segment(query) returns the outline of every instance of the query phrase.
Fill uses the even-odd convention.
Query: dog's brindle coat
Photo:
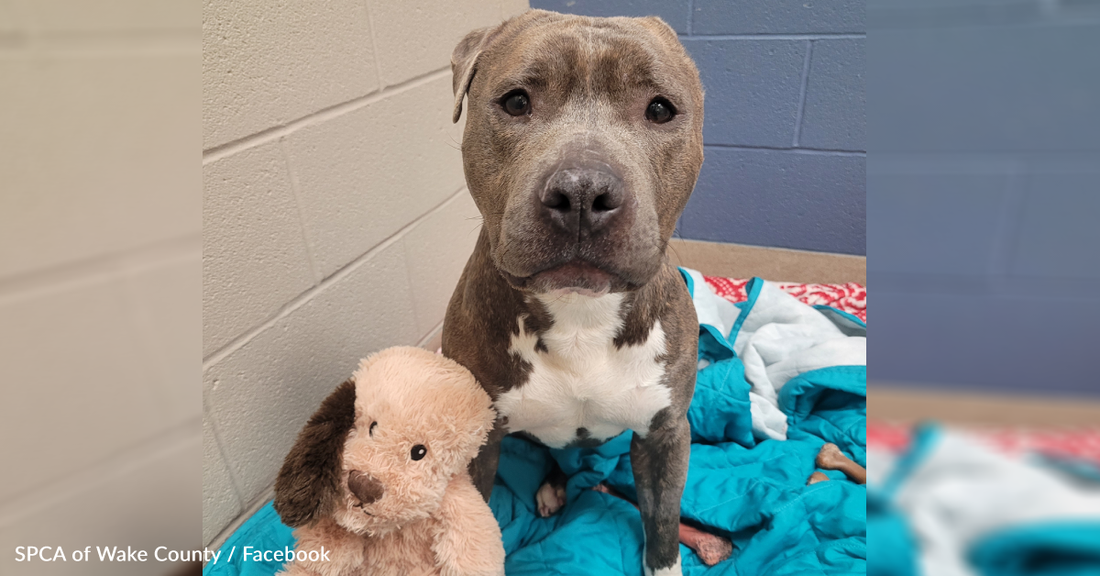
[[[450,303],[444,324],[443,353],[467,367],[492,397],[499,414],[496,426],[470,470],[475,483],[487,499],[492,487],[503,435],[520,431],[551,446],[592,445],[632,428],[631,458],[646,540],[646,574],[679,574],[678,530],[680,503],[689,457],[690,437],[686,414],[695,383],[698,327],[690,296],[678,272],[668,264],[665,249],[702,166],[703,95],[697,71],[672,29],[658,18],[589,18],[532,10],[498,26],[471,32],[452,53],[456,123],[466,97],[468,104],[462,151],[468,187],[484,219],[479,237]]]

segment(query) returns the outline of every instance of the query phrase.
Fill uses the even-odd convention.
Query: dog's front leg
[[[500,444],[506,433],[502,420],[498,417],[494,424],[494,428],[489,433],[486,444],[482,446],[478,454],[469,464],[468,470],[473,483],[487,503],[491,495],[500,455]]]
[[[642,518],[645,537],[644,567],[646,576],[681,576],[679,545],[680,502],[686,479],[690,453],[690,430],[685,414],[679,414],[662,419],[659,413],[653,422],[658,423],[644,439],[635,433],[631,446],[631,458],[639,508]]]

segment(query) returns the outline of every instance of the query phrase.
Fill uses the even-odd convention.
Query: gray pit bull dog
[[[500,418],[470,470],[474,481],[486,499],[492,488],[502,436],[517,431],[550,447],[595,446],[629,429],[634,431],[631,457],[646,540],[645,574],[680,575],[678,532],[681,497],[689,460],[690,436],[686,415],[695,385],[698,326],[691,298],[679,274],[667,261],[665,249],[696,181],[702,161],[703,93],[696,68],[670,27],[658,18],[589,18],[532,10],[494,27],[470,32],[453,51],[454,121],[460,120],[464,98],[469,100],[462,149],[467,185],[484,219],[477,243],[448,307],[443,334],[443,353],[467,367],[492,397]],[[544,514],[561,507],[552,490],[539,490]]]

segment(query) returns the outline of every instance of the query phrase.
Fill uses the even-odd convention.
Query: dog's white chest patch
[[[510,352],[532,365],[525,383],[501,395],[494,404],[499,413],[507,418],[509,432],[525,431],[551,447],[562,447],[579,438],[609,439],[630,428],[644,437],[654,414],[671,403],[670,391],[661,381],[665,369],[657,358],[665,353],[665,335],[659,321],[655,322],[643,344],[615,347],[614,339],[624,323],[620,313],[623,294],[609,294],[594,298],[577,295],[540,298],[553,317],[553,326],[542,334],[543,352],[537,349],[539,338],[535,332],[528,333],[524,328],[525,315],[519,318],[519,334],[512,337]]]

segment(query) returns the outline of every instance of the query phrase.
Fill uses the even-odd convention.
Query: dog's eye
[[[662,124],[671,120],[676,115],[676,110],[668,100],[659,97],[653,99],[649,104],[646,110],[645,115],[646,119],[657,124]]]
[[[412,447],[410,455],[411,459],[415,461],[418,461],[425,457],[427,450],[424,445],[416,445]]]
[[[377,422],[375,420],[370,426],[368,432],[371,437],[373,437],[373,432],[376,426],[377,426]]]
[[[521,116],[529,113],[531,108],[528,94],[522,90],[516,90],[507,94],[502,98],[501,103],[504,110],[511,116]]]

